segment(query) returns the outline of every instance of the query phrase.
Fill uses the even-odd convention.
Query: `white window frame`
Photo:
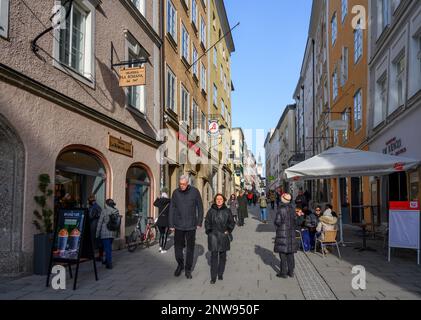
[[[220,68],[220,81],[223,86],[223,76],[224,72],[223,71],[223,67],[221,63]]]
[[[9,30],[9,11],[10,9],[9,0],[0,0],[0,37],[8,38]]]
[[[336,99],[338,96],[339,92],[338,75],[337,69],[336,67],[332,77],[333,93],[333,100],[337,100]]]
[[[166,82],[166,86],[167,90],[166,95],[166,107],[176,113],[178,113],[177,110],[177,78],[167,64]],[[172,87],[169,82],[170,81],[168,81],[170,77],[172,78],[174,83]],[[171,100],[171,101],[168,100],[172,99]]]
[[[166,23],[167,32],[173,39],[177,44],[177,27],[178,26],[177,21],[177,11],[174,5],[171,0],[167,0],[167,25]]]
[[[355,132],[359,131],[362,127],[362,98],[362,89],[358,89],[354,96],[354,125],[353,127]]]
[[[378,124],[379,124],[386,119],[387,115],[388,92],[388,77],[386,73],[385,72],[376,82],[376,94],[374,108],[375,108],[374,113],[373,124],[375,128]]]
[[[188,63],[190,62],[190,36],[186,28],[182,22],[181,25],[181,53],[181,58],[183,58],[183,56]]]
[[[193,112],[192,121],[192,129],[195,130],[200,128],[199,110],[199,109],[198,105],[194,99],[193,98],[192,105],[192,114]]]
[[[146,90],[145,86],[135,86],[131,87],[125,88],[127,100],[127,106],[136,110],[145,115],[146,115]],[[130,61],[131,59],[130,55],[133,54],[135,59],[143,58],[142,53],[142,48],[138,41],[128,34],[126,34],[126,61]],[[131,104],[130,95],[133,94],[134,90],[136,90],[136,94],[138,95],[138,99],[135,101],[136,105]],[[147,68],[144,63],[136,66],[143,67]]]
[[[354,64],[357,64],[363,55],[363,31],[359,22],[358,24],[360,27],[357,27],[356,31],[355,29],[354,31]]]
[[[192,70],[193,76],[194,74],[197,78],[199,77],[198,70],[198,60],[197,62],[198,56],[198,52],[195,46],[193,44],[192,55]]]
[[[72,4],[77,6],[80,9],[84,10],[86,14],[85,27],[84,59],[83,66],[84,64],[83,73],[81,73],[70,66],[68,63],[60,61],[60,34],[61,28],[55,28],[53,32],[54,33],[53,48],[53,66],[60,70],[70,75],[74,78],[93,88],[95,87],[95,30],[96,8],[89,0],[77,0]],[[58,6],[62,5],[63,1],[56,0],[54,4]],[[72,15],[68,18],[71,19]]]
[[[186,88],[185,89],[184,85],[181,85],[180,91],[181,89],[181,93],[180,97],[181,101],[180,107],[181,106],[180,110],[181,114],[181,122],[187,124],[189,123],[190,102],[190,94]],[[183,102],[184,99],[187,105],[186,106]]]
[[[192,0],[191,11],[191,20],[195,27],[197,28],[198,26],[198,9],[197,2],[196,0]]]
[[[201,65],[201,83],[201,89],[205,92],[207,92],[207,79],[206,68],[204,64],[202,62]]]
[[[345,109],[341,116],[343,121],[344,121],[349,124],[350,117],[349,116],[349,108]],[[343,144],[346,144],[348,141],[349,136],[348,135],[349,130],[343,130],[342,135],[342,140]]]
[[[395,80],[397,96],[397,104],[396,108],[400,107],[401,106],[405,103],[406,81],[406,58],[405,53],[401,53],[395,61],[394,64],[395,69],[396,67],[396,80]],[[403,66],[402,70],[400,67],[402,67]]]
[[[208,47],[207,46],[207,41],[206,24],[204,18],[201,16],[200,15],[201,21],[200,31],[201,39],[201,43],[202,43],[204,48]]]
[[[341,73],[341,85],[344,86],[348,80],[349,64],[349,50],[347,47],[343,47],[342,50],[342,54]]]
[[[338,28],[337,19],[337,15],[336,11],[333,15],[331,22],[331,26],[332,32],[331,37],[331,45],[334,46],[336,42],[337,38],[337,26]]]
[[[145,17],[146,17],[146,0],[131,0],[131,1],[133,4],[141,14]],[[139,1],[138,2],[136,5],[135,1]]]

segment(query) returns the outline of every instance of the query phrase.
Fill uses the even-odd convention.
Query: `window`
[[[334,146],[337,146],[339,141],[338,142],[339,138],[339,131],[337,130],[333,130],[333,140]]]
[[[417,59],[418,61],[419,75],[421,75],[421,35],[419,35],[417,40],[418,48]]]
[[[201,132],[205,134],[207,131],[206,122],[206,117],[205,113],[202,112],[201,115]],[[206,136],[206,134],[205,137],[202,133],[201,140],[201,141],[205,141],[204,140]]]
[[[197,103],[193,100],[193,123],[192,125],[193,129],[198,129],[200,125],[199,112]]]
[[[357,63],[362,55],[363,51],[363,31],[360,24],[361,23],[359,20],[357,28],[354,32],[354,63]]]
[[[349,124],[349,111],[347,108],[342,114],[342,120]],[[342,135],[342,140],[343,144],[346,144],[348,141],[348,130],[343,130]]]
[[[197,4],[196,0],[192,0],[191,13],[191,17],[192,23],[196,26],[198,26],[197,21]]]
[[[177,13],[174,6],[170,0],[168,0],[167,5],[167,30],[168,34],[170,34],[173,40],[177,43]]]
[[[390,15],[389,11],[390,5],[390,0],[383,0],[381,1],[382,17],[382,29],[384,29],[388,26],[390,22],[389,19]]]
[[[213,103],[215,107],[217,107],[218,95],[218,90],[216,85],[214,83],[213,98]]]
[[[186,90],[183,85],[181,88],[181,121],[187,124],[188,124],[189,118],[190,100],[190,96],[187,90]]]
[[[333,84],[333,99],[335,100],[337,98],[338,94],[338,82],[337,69],[335,69],[333,76],[333,80],[332,78]]]
[[[127,88],[128,105],[133,108],[145,114],[145,86],[133,86]],[[144,55],[140,45],[133,39],[127,39],[127,48],[128,52],[127,55],[129,61],[134,60],[141,59]],[[137,64],[132,64],[128,67],[139,67],[143,65]]]
[[[221,114],[222,118],[226,119],[225,118],[226,116],[225,113],[225,105],[223,100],[221,100]]]
[[[233,138],[232,142],[232,146],[235,146],[235,140]]]
[[[224,88],[226,92],[227,90],[227,78],[225,74],[224,75]]]
[[[360,88],[355,95],[354,98],[354,130],[357,131],[362,127],[362,93]]]
[[[213,63],[216,69],[217,65],[217,49],[215,46],[214,48],[213,52],[214,50],[213,59]]]
[[[341,0],[342,2],[342,6],[341,4],[342,10],[342,23],[344,23],[346,17],[348,12],[348,0]]]
[[[139,11],[143,16],[147,16],[145,14],[146,9],[145,6],[145,0],[132,0],[132,2],[134,5]]]
[[[166,98],[167,103],[166,104],[167,108],[177,113],[176,106],[176,87],[177,85],[175,76],[169,68],[167,66],[167,100]]]
[[[193,45],[193,57],[192,55],[193,59],[192,58],[193,67],[192,65],[193,75],[195,75],[197,78],[198,76],[198,60],[197,62],[198,57],[198,53],[195,47]]]
[[[342,58],[341,75],[341,85],[344,86],[348,79],[348,68],[349,60],[348,56],[349,56],[348,52],[348,48],[344,47],[343,50]]]
[[[200,74],[201,80],[201,88],[205,93],[207,90],[207,80],[206,69],[203,63],[201,63],[201,76]]]
[[[332,45],[333,47],[335,43],[337,38],[337,20],[336,13],[334,13],[331,23],[332,33]]]
[[[9,0],[0,0],[0,36],[7,38],[8,38],[9,20]]]
[[[95,8],[84,1],[75,1],[72,6],[69,17],[66,21],[66,28],[58,30],[59,51],[58,56],[60,63],[70,68],[79,74],[93,81],[93,69],[92,65],[93,57],[93,29],[94,25],[93,20],[93,15],[95,11]]]
[[[200,32],[201,38],[201,42],[204,48],[206,48],[207,44],[206,35],[206,25],[205,21],[202,16],[201,19],[201,23]]]
[[[222,85],[223,83],[223,67],[221,64],[220,69],[220,79]]]
[[[386,118],[387,104],[387,75],[385,74],[377,81],[376,90],[376,96],[374,110],[374,126],[376,126]]]
[[[405,84],[405,62],[406,60],[404,55],[403,55],[395,62],[396,74],[396,78],[397,98],[397,107],[398,107],[404,104]]]
[[[323,104],[326,105],[326,104],[328,100],[328,85],[327,81],[325,81],[324,88]]]
[[[190,55],[189,57],[190,50],[190,42],[189,35],[184,25],[182,25],[182,57],[188,62],[189,62]]]

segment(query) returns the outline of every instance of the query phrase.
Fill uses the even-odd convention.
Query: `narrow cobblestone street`
[[[270,222],[265,225],[258,222],[258,208],[251,207],[251,217],[246,220],[246,227],[236,229],[223,281],[219,281],[214,285],[209,284],[210,279],[206,236],[203,229],[198,231],[193,279],[188,281],[183,275],[176,279],[173,275],[176,266],[171,238],[169,243],[172,248],[165,254],[160,254],[155,246],[130,253],[124,250],[114,252],[114,269],[110,271],[99,265],[99,281],[95,282],[91,263],[81,264],[77,291],[72,291],[72,281],[68,278],[66,290],[57,291],[45,287],[45,276],[31,276],[15,280],[0,282],[0,299],[48,300],[63,299],[113,299],[204,300],[271,300],[356,299],[421,299],[421,268],[410,260],[395,257],[389,265],[379,253],[358,253],[350,247],[341,248],[343,259],[339,260],[334,252],[323,259],[320,254],[298,252],[296,256],[296,278],[280,279],[276,277],[279,267],[279,257],[273,253],[274,228],[272,223],[274,211],[270,211]],[[367,267],[367,291],[354,291],[351,286],[352,277],[351,268],[359,263]]]

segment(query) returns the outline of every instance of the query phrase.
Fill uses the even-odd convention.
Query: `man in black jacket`
[[[185,269],[185,274],[188,279],[192,279],[191,270],[192,272],[195,245],[196,229],[202,227],[203,219],[203,205],[200,193],[197,189],[189,184],[189,176],[181,176],[179,180],[179,188],[173,192],[170,208],[169,221],[170,230],[175,232],[174,240],[175,244],[175,255],[178,266],[174,274],[176,277],[180,276],[182,271]],[[186,245],[186,262],[184,265],[184,260],[183,249]]]

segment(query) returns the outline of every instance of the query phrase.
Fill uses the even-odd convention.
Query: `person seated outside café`
[[[310,240],[311,248],[314,249],[315,243],[316,228],[318,224],[318,218],[315,213],[313,213],[307,206],[303,208],[303,211],[305,215],[305,221],[304,225],[307,229],[309,233],[310,237]]]
[[[324,238],[324,232],[327,231],[333,231],[337,230],[337,224],[338,220],[335,212],[333,212],[330,207],[329,210],[325,210],[323,216],[319,218],[319,222],[316,228],[316,237],[321,239],[322,241]]]
[[[297,207],[295,208],[296,218],[296,230],[300,231],[300,232],[304,230],[305,218],[304,212],[303,211],[301,207]]]

